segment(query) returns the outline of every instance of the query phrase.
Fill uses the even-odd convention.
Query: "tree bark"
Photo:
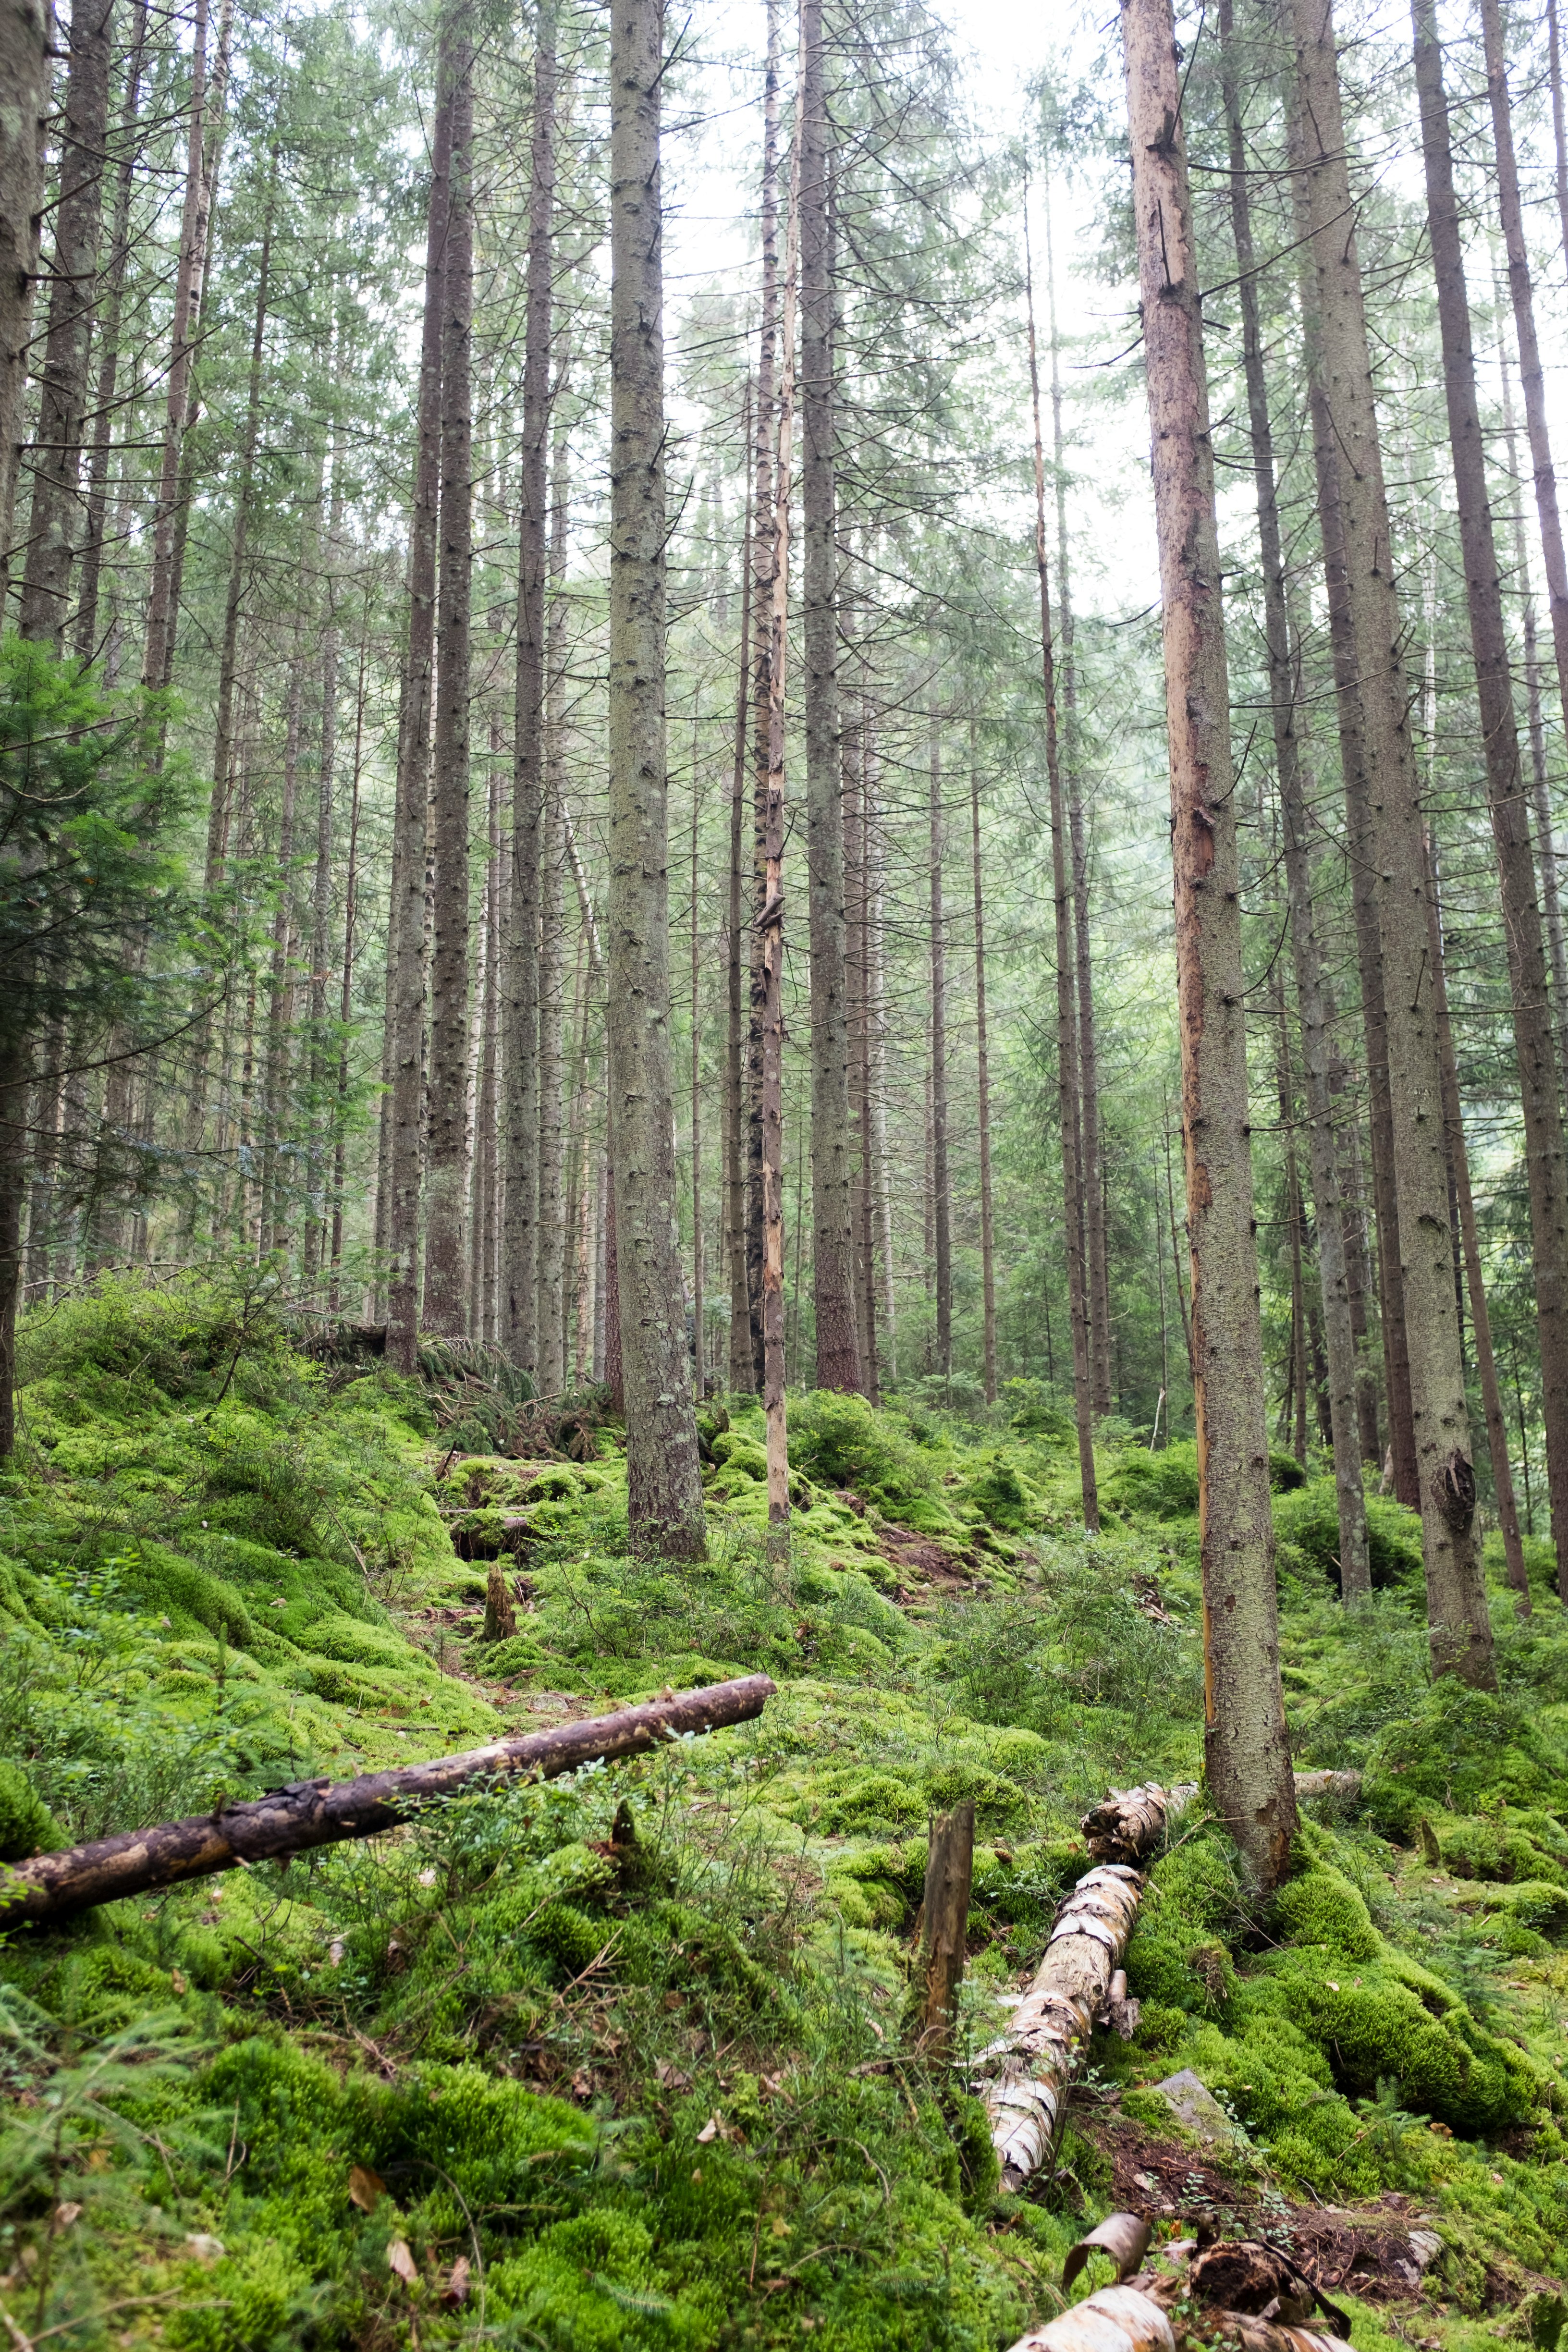
[[[786,1410],[785,1312],[784,1292],[784,1148],[782,1109],[784,898],[786,677],[790,511],[795,413],[796,296],[799,243],[803,111],[798,106],[793,151],[780,331],[781,362],[777,403],[778,438],[773,473],[772,546],[767,637],[767,764],[763,802],[762,901],[756,926],[761,939],[761,1114],[763,1198],[763,1391],[766,1434],[767,1553],[773,1562],[787,1562],[791,1542]]]
[[[591,1763],[647,1753],[668,1741],[756,1719],[776,1687],[765,1675],[755,1675],[466,1751],[333,1784],[326,1780],[294,1782],[255,1801],[219,1805],[210,1813],[110,1836],[73,1849],[39,1854],[6,1872],[0,1895],[5,1917],[14,1924],[64,1917],[98,1906],[248,1864],[384,1832],[428,1804],[478,1783],[549,1779]]]
[[[755,410],[753,598],[755,634],[752,693],[753,861],[747,1057],[746,1182],[746,1261],[754,1390],[765,1388],[763,1262],[765,1255],[763,1055],[765,929],[762,919],[768,901],[765,867],[776,519],[774,508],[773,464],[779,332],[778,158],[780,93],[779,0],[767,0],[761,205],[762,304]]]
[[[1095,1015],[1089,920],[1089,826],[1082,793],[1082,760],[1077,723],[1077,676],[1067,516],[1067,479],[1059,337],[1058,331],[1049,174],[1044,183],[1044,221],[1047,243],[1047,284],[1057,531],[1057,601],[1059,621],[1066,782],[1072,881],[1075,1004],[1079,1103],[1079,1183],[1090,1392],[1094,1414],[1108,1414],[1112,1407],[1108,1239],[1103,1185],[1097,1027]]]
[[[930,1824],[923,1900],[921,1957],[921,2010],[918,2046],[921,2054],[933,2061],[952,2057],[964,1962],[972,1889],[975,1817],[974,1801],[971,1798]]]
[[[11,0],[0,19],[0,84],[6,95],[0,115],[0,595],[11,551],[25,418],[27,362],[34,291],[39,269],[44,148],[44,119],[49,98],[49,43],[51,10],[36,0]],[[0,1458],[7,1451],[0,1427]],[[9,1403],[0,1403],[0,1413],[9,1412]]]
[[[745,1038],[743,1006],[743,908],[742,869],[751,679],[751,623],[756,595],[752,561],[752,475],[748,467],[747,499],[740,566],[741,636],[730,820],[730,856],[727,910],[728,935],[726,1066],[727,1140],[725,1171],[730,1313],[728,1386],[735,1393],[751,1393],[755,1388],[747,1263]],[[742,446],[750,451],[752,389],[748,383]]]
[[[132,28],[126,64],[120,126],[115,198],[108,262],[100,298],[99,362],[84,504],[75,644],[79,658],[91,660],[98,653],[97,622],[107,507],[107,481],[119,364],[124,281],[129,258],[131,206],[133,192],[141,93],[146,50],[148,0],[133,0]]]
[[[507,1133],[503,1268],[506,1347],[514,1362],[532,1373],[538,1366],[539,1218],[539,880],[542,809],[547,648],[545,610],[547,473],[552,338],[557,73],[553,0],[542,0],[536,28],[523,396],[514,732],[513,861],[510,963],[504,1056]]]
[[[700,1559],[704,1551],[703,1507],[676,1232],[668,898],[668,793],[664,727],[666,518],[659,153],[662,13],[658,0],[611,0],[611,489],[609,718],[608,1055],[612,1173],[616,1198],[621,1344],[626,1402],[628,1506],[633,1545],[642,1551]]]
[[[1221,68],[1227,131],[1231,210],[1243,325],[1243,355],[1256,490],[1271,717],[1283,825],[1289,915],[1302,1042],[1310,1178],[1317,1234],[1339,1533],[1342,1598],[1350,1602],[1370,1592],[1370,1571],[1356,1411],[1356,1368],[1330,1075],[1332,1016],[1312,887],[1308,809],[1296,711],[1296,695],[1246,158],[1230,0],[1220,0]],[[1304,1460],[1304,1380],[1300,1451]],[[1294,1236],[1296,1262],[1300,1256],[1299,1206]]]
[[[803,571],[810,967],[812,1220],[816,1386],[826,1390],[858,1391],[863,1385],[855,1308],[847,969],[847,924],[837,669],[838,574],[837,524],[833,247],[830,147],[822,0],[800,0],[799,184]]]
[[[983,1298],[983,1372],[985,1402],[994,1403],[998,1388],[992,1154],[991,1148],[989,1059],[985,984],[985,951],[981,838],[979,772],[973,719],[971,729],[971,841],[973,874],[977,1048],[977,1090]]]
[[[930,721],[929,866],[931,957],[931,1193],[936,1335],[935,1371],[946,1381],[952,1374],[952,1242],[949,1157],[949,1119],[946,977],[946,921],[942,874],[945,830],[942,792],[941,720],[933,707]]]
[[[191,94],[184,203],[175,282],[160,477],[152,525],[152,556],[142,683],[155,689],[167,686],[171,677],[177,617],[174,598],[175,537],[179,510],[180,473],[195,346],[192,330],[200,307],[212,192],[206,171],[205,125],[208,99],[206,59],[208,0],[195,0]]]
[[[1436,273],[1447,406],[1492,827],[1500,879],[1526,1148],[1547,1466],[1559,1592],[1568,1601],[1568,1168],[1546,960],[1513,702],[1511,671],[1486,469],[1446,96],[1433,0],[1414,0],[1416,80],[1421,113],[1429,231]],[[1556,511],[1537,352],[1524,339],[1529,315],[1527,270],[1522,305],[1512,263],[1515,242],[1523,256],[1515,184],[1510,249],[1526,395],[1545,542]],[[1568,583],[1558,531],[1552,617],[1568,685]],[[1506,226],[1510,215],[1506,170],[1500,186]],[[1494,121],[1501,73],[1500,56],[1493,76]]]
[[[699,1400],[704,1395],[704,1244],[702,1209],[700,928],[699,915],[700,742],[698,713],[694,698],[692,741],[689,927],[690,1032],[690,1078],[689,1083],[691,1177],[692,1245],[693,1386]]]
[[[1331,11],[1325,0],[1292,0],[1299,91],[1299,165],[1306,184],[1325,397],[1342,514],[1345,579],[1363,710],[1384,992],[1395,1184],[1433,1668],[1489,1687],[1496,1684],[1486,1598],[1474,1542],[1474,1482],[1454,1286],[1439,1060],[1431,989],[1422,985],[1429,953],[1419,791],[1410,737],[1400,620],[1389,552],[1392,543],[1378,435]]]
[[[1509,1454],[1508,1436],[1492,1342],[1470,1181],[1456,1055],[1446,987],[1446,966],[1436,875],[1433,859],[1430,863],[1429,933],[1437,1031],[1442,1065],[1443,1104],[1469,1297],[1478,1369],[1480,1380],[1500,1526],[1504,1547],[1507,1580],[1515,1592],[1519,1614],[1531,1614],[1531,1601]]]
[[[1554,176],[1562,248],[1565,262],[1568,262],[1568,130],[1565,126],[1558,6],[1558,0],[1546,0],[1546,13],[1549,38],[1549,75],[1553,131]]]
[[[1026,206],[1026,284],[1034,447],[1036,548],[1052,856],[1057,1018],[1057,1095],[1063,1176],[1063,1233],[1068,1275],[1075,1405],[1082,1512],[1086,1528],[1096,1531],[1100,1525],[1093,1439],[1096,1407],[1091,1307],[1086,1265],[1086,1176],[1080,1080],[1077,961],[1068,826],[1063,793],[1056,693],[1057,671],[1047,548],[1044,453]]]
[[[567,436],[557,421],[553,449],[550,551],[551,603],[545,623],[547,665],[542,803],[540,844],[539,1076],[539,1170],[537,1369],[541,1393],[558,1396],[565,1386],[564,1343],[565,1231],[563,1189],[564,863],[565,579],[569,500]]]
[[[1260,1885],[1277,1885],[1289,1864],[1296,1817],[1279,1676],[1262,1349],[1254,1233],[1235,788],[1205,368],[1173,26],[1169,0],[1123,0],[1122,16],[1161,573],[1172,808],[1204,1603],[1206,1779],[1215,1804]]]
[[[72,7],[47,325],[40,391],[30,525],[19,623],[22,635],[62,646],[73,559],[81,528],[80,461],[88,391],[89,350],[96,308],[102,195],[108,134],[114,0],[76,0]]]
[[[469,857],[471,617],[472,573],[473,35],[465,15],[442,29],[452,101],[449,192],[442,310],[438,600],[433,773],[434,871],[426,1191],[426,1218],[423,1322],[433,1332],[461,1337],[468,1332],[466,1205],[468,1170]]]

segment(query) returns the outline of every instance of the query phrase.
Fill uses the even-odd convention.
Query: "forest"
[[[1558,0],[1122,0],[1109,15],[911,1],[3,0],[0,19],[0,2330],[9,2352],[1454,2352],[1568,2346],[1568,556],[1552,450],[1568,448],[1568,116]]]

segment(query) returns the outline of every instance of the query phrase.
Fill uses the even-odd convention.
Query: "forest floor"
[[[100,1294],[33,1317],[24,1335],[23,1443],[0,1504],[0,1853],[15,1856],[324,1771],[337,1777],[761,1667],[780,1685],[759,1722],[546,1786],[447,1799],[395,1834],[114,1907],[0,1945],[0,2317],[15,2352],[107,2344],[236,2352],[275,2347],[999,2347],[1060,2305],[1061,2258],[1088,2221],[1131,2205],[1170,2235],[1234,2226],[1294,2248],[1352,2318],[1357,2347],[1556,2344],[1568,2316],[1568,1628],[1538,1543],[1531,1622],[1495,1590],[1501,1698],[1427,1684],[1415,1520],[1373,1500],[1374,1601],[1348,1617],[1334,1600],[1332,1483],[1275,1459],[1287,1701],[1300,1762],[1362,1769],[1361,1801],[1303,1827],[1296,1876],[1272,1903],[1249,1900],[1225,1836],[1194,1807],[1152,1869],[1127,1965],[1142,2013],[1131,2042],[1099,2033],[1050,2175],[1021,2198],[1000,2194],[982,2115],[963,2077],[910,2054],[910,1984],[930,1812],[972,1796],[980,1822],[962,2040],[984,2043],[1037,1961],[1055,1904],[1087,1864],[1078,1817],[1111,1785],[1196,1777],[1202,1752],[1194,1452],[1106,1431],[1101,1538],[1074,1529],[1071,1430],[1038,1385],[1014,1382],[988,1424],[818,1395],[790,1401],[795,1549],[787,1570],[765,1562],[761,1419],[737,1406],[703,1414],[710,1559],[657,1570],[629,1560],[620,1434],[594,1412],[523,1406],[449,1350],[405,1382],[346,1342],[306,1352],[240,1276]],[[488,1563],[504,1547],[521,1597],[516,1636],[479,1640]],[[1187,2069],[1216,2103],[1188,2129],[1157,2084]]]

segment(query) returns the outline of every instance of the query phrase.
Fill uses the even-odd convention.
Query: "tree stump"
[[[972,1884],[975,1808],[973,1801],[967,1801],[947,1814],[934,1818],[931,1825],[924,1893],[921,1953],[922,1999],[919,2046],[923,2054],[939,2058],[951,2056],[960,1987],[963,1972]]]
[[[485,1613],[480,1639],[487,1643],[500,1642],[515,1635],[517,1629],[514,1607],[502,1566],[498,1563],[490,1565],[488,1576]]]

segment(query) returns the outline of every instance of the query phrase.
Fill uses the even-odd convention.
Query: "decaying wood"
[[[515,1611],[503,1569],[499,1564],[491,1566],[488,1577],[484,1621],[480,1639],[487,1643],[497,1643],[513,1637],[517,1632]]]
[[[1029,2331],[1011,2347],[1011,2352],[1181,2352],[1189,2342],[1210,2347],[1216,2340],[1241,2347],[1241,2352],[1352,2352],[1344,2338],[1285,2320],[1210,2305],[1195,2296],[1199,2308],[1190,2323],[1180,2314],[1173,2323],[1166,2305],[1181,2301],[1184,2305],[1198,2286],[1195,2263],[1193,2276],[1178,2271],[1156,2274],[1145,2271],[1131,2281],[1100,2290],[1053,2320]],[[1121,2215],[1101,2228],[1134,2219]],[[1064,2287],[1077,2271],[1064,2270]],[[1102,2247],[1119,2259],[1113,2245]]]
[[[1042,1966],[1002,2036],[979,2054],[977,2069],[1005,2189],[1017,2191],[1046,2161],[1053,2144],[1079,2050],[1091,2035],[1095,2021],[1107,2003],[1112,1975],[1121,1968],[1142,1887],[1140,1874],[1125,1864],[1109,1864],[1092,1870],[1079,1880],[1058,1913]]]
[[[1141,2215],[1125,2212],[1110,2214],[1070,2248],[1063,2265],[1062,2284],[1064,2293],[1069,2291],[1074,2281],[1093,2252],[1104,2252],[1116,2262],[1119,2284],[1139,2270],[1150,2243],[1152,2232],[1150,2221]]]
[[[479,1782],[552,1778],[595,1760],[611,1760],[644,1753],[671,1739],[756,1718],[776,1686],[767,1675],[754,1675],[617,1712],[336,1784],[324,1780],[293,1782],[254,1801],[220,1806],[212,1813],[114,1835],[64,1852],[36,1855],[0,1878],[0,1918],[7,1925],[50,1919],[161,1887],[391,1829],[428,1802]]]
[[[1017,2190],[1047,2160],[1079,2054],[1097,2022],[1106,2021],[1122,2032],[1135,2016],[1121,1967],[1143,1885],[1140,1867],[1161,1843],[1170,1824],[1197,1794],[1196,1784],[1148,1785],[1110,1793],[1084,1816],[1081,1825],[1096,1866],[1079,1880],[1058,1910],[1040,1968],[1002,2035],[982,2051],[974,2063],[976,2087],[986,2104],[1005,2189]],[[1358,1793],[1359,1773],[1321,1771],[1294,1775],[1297,1799]]]
[[[966,1949],[967,1921],[972,1888],[975,1808],[973,1799],[931,1821],[924,1890],[921,1969],[923,1988],[921,2046],[931,2056],[951,2048]]]
[[[1097,2292],[1054,2320],[1030,2331],[1015,2344],[1011,2352],[1176,2352],[1176,2339],[1167,2314],[1145,2294],[1129,2285],[1117,2285]]]

